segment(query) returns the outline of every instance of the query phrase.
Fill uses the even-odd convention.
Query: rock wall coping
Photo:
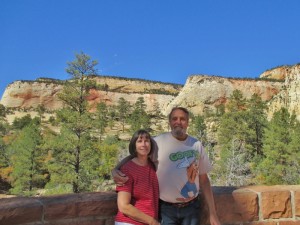
[[[94,192],[92,193],[87,193],[60,195],[45,197],[16,197],[0,199],[0,225],[79,225],[114,225],[114,217],[117,211],[116,192]],[[237,224],[242,225],[247,225],[251,224],[260,225],[300,225],[300,185],[286,186],[281,186],[258,186],[236,187],[213,187],[213,190],[217,212],[222,224],[233,225]],[[209,224],[208,217],[208,210],[205,204],[202,196],[200,196],[201,206],[199,213],[201,217],[201,224]]]

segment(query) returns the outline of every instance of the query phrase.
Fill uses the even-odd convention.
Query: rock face
[[[39,104],[43,104],[46,108],[55,110],[62,107],[62,102],[59,101],[57,95],[62,89],[62,85],[54,83],[42,82],[31,82],[15,81],[6,88],[1,100],[1,105],[2,103],[5,107],[18,108],[31,108],[29,107],[36,108]]]
[[[279,67],[266,71],[260,75],[260,79],[254,80],[240,79],[236,79],[220,77],[215,77],[203,75],[198,75],[190,76],[178,96],[169,104],[165,110],[165,113],[169,111],[173,106],[179,105],[187,107],[195,114],[201,114],[206,111],[214,111],[216,106],[227,103],[229,97],[235,89],[240,90],[245,98],[250,98],[252,94],[256,93],[260,95],[264,101],[268,101],[268,119],[272,118],[273,114],[282,107],[287,108],[290,114],[294,113],[300,122],[300,64],[290,66],[285,66]]]
[[[274,112],[278,111],[281,107],[286,107],[288,110],[290,114],[295,113],[295,116],[296,114],[298,120],[300,120],[300,65],[294,65],[296,66],[288,67],[286,68],[284,73],[286,74],[284,84],[279,93],[273,97],[269,103],[268,117],[271,118],[274,113]]]
[[[236,79],[220,77],[214,77],[203,75],[196,75],[189,77],[181,92],[179,94],[168,106],[165,111],[169,111],[173,106],[180,105],[189,108],[193,113],[198,114],[202,114],[206,111],[215,111],[217,106],[221,104],[226,104],[228,101],[228,99],[234,90],[240,90],[245,98],[249,98],[255,93],[261,96],[263,100],[268,101],[274,96],[279,93],[283,85],[282,82],[259,80],[252,80]]]
[[[283,66],[268,70],[264,72],[260,75],[260,78],[265,78],[279,80],[285,80],[285,79],[289,74],[290,70],[290,66]]]
[[[104,102],[109,105],[115,105],[121,97],[133,104],[140,97],[144,97],[145,103],[147,106],[147,110],[153,110],[153,107],[156,102],[162,110],[168,103],[174,99],[174,96],[178,94],[182,88],[182,85],[163,83],[133,79],[106,77],[97,76],[93,78],[96,82],[96,83],[108,88],[106,91],[92,89],[88,98],[89,103],[93,106],[100,102]],[[3,95],[0,103],[9,108],[36,108],[39,104],[43,105],[50,110],[55,110],[61,108],[64,104],[58,99],[58,94],[62,91],[63,87],[62,82],[53,82],[49,79],[39,79],[35,81],[18,81],[14,82],[7,87]],[[166,94],[149,94],[147,93],[164,93]]]
[[[132,104],[140,97],[144,97],[145,102],[149,111],[153,110],[155,104],[158,104],[163,114],[167,115],[170,110],[173,106],[182,106],[187,107],[195,114],[201,114],[207,111],[215,111],[218,105],[227,103],[229,97],[236,89],[241,91],[246,98],[250,98],[255,93],[259,94],[263,100],[267,101],[269,106],[268,117],[271,118],[274,113],[282,107],[286,107],[290,113],[295,113],[300,121],[300,65],[285,66],[266,71],[260,75],[260,79],[239,79],[202,75],[189,76],[184,86],[176,84],[156,82],[139,79],[133,79],[103,76],[94,76],[96,83],[106,87],[102,90],[91,90],[88,99],[89,103],[93,106],[100,102],[104,102],[109,105],[116,105],[121,96]],[[62,81],[58,82],[54,82],[50,79],[39,79],[35,81],[17,81],[9,85],[6,89],[0,103],[6,107],[15,108],[36,108],[40,103],[50,110],[54,110],[62,107],[62,102],[59,101],[57,94],[63,90]]]

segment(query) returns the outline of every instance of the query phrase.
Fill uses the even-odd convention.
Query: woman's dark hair
[[[137,156],[136,147],[136,143],[137,139],[141,136],[146,136],[144,137],[149,138],[151,146],[150,151],[148,155],[150,155],[152,152],[154,148],[154,141],[151,137],[150,133],[147,131],[143,129],[139,129],[141,130],[136,131],[133,135],[130,141],[129,146],[129,152],[132,157],[136,157]]]

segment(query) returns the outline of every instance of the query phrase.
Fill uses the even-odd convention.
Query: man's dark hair
[[[129,152],[132,157],[136,157],[137,155],[136,147],[136,143],[137,139],[141,136],[146,136],[144,137],[149,138],[151,146],[150,151],[148,155],[149,155],[153,152],[154,146],[154,141],[151,137],[150,133],[147,131],[143,129],[139,129],[141,130],[136,131],[133,135],[130,141],[129,146]]]
[[[180,110],[184,112],[187,116],[188,121],[189,120],[189,116],[190,114],[188,110],[186,108],[177,106],[175,108],[174,106],[168,116],[169,122],[171,120],[171,116],[174,111],[176,110]]]

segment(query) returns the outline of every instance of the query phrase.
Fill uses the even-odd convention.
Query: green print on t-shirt
[[[185,151],[181,152],[179,151],[175,153],[170,154],[169,157],[172,162],[176,162],[176,169],[178,169],[182,170],[182,169],[186,170],[186,181],[184,186],[180,189],[180,193],[182,197],[175,199],[178,201],[186,201],[194,198],[197,196],[198,192],[197,186],[195,182],[196,182],[196,178],[198,174],[198,170],[199,168],[198,164],[196,160],[197,159],[199,158],[199,152],[193,149],[192,149]]]
[[[170,154],[169,159],[172,161],[176,161],[181,160],[185,158],[189,158],[193,157],[198,158],[199,154],[199,152],[193,149],[189,150],[183,152],[179,152],[181,151],[174,153]]]

